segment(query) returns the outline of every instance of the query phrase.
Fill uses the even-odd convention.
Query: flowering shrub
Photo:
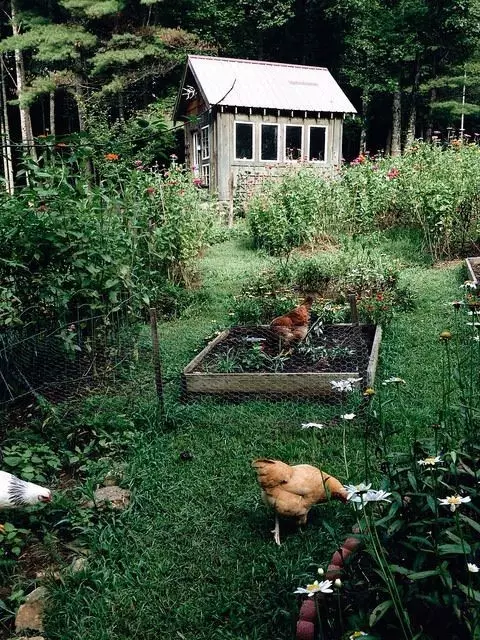
[[[193,185],[190,174],[175,164],[163,174],[143,170],[142,164],[124,165],[115,153],[106,154],[98,184],[89,182],[83,170],[84,161],[74,153],[65,158],[50,150],[37,164],[30,160],[26,164],[30,184],[11,195],[1,194],[0,230],[3,238],[2,265],[0,280],[0,317],[3,324],[29,320],[27,309],[35,316],[61,311],[68,315],[77,305],[84,305],[92,310],[107,310],[128,297],[130,306],[154,305],[162,298],[167,281],[176,287],[190,284],[194,259],[207,240],[212,217],[200,191]]]
[[[325,194],[330,187],[315,170],[306,168],[291,169],[283,178],[273,178],[265,182],[262,188],[256,189],[247,204],[246,211],[247,221],[255,246],[264,249],[274,255],[286,255],[296,247],[312,241],[323,229],[327,215],[323,203]]]
[[[384,324],[390,320],[395,312],[411,308],[414,303],[413,295],[409,289],[398,285],[399,266],[375,252],[350,249],[290,262],[287,267],[280,265],[277,270],[271,269],[264,272],[242,289],[241,295],[234,301],[233,316],[235,324],[268,324],[273,318],[290,310],[297,302],[299,297],[294,291],[317,294],[317,301],[313,306],[314,313],[319,315],[324,322],[342,322],[348,320],[348,294],[355,293],[360,318],[364,321]]]
[[[408,381],[396,376],[384,380],[375,393],[370,389],[374,404],[367,421],[376,425],[376,452],[380,459],[383,472],[379,490],[372,490],[370,482],[346,485],[347,497],[357,521],[355,537],[361,544],[353,554],[342,556],[342,566],[336,567],[337,576],[341,569],[342,588],[333,598],[327,590],[318,588],[318,582],[296,591],[315,598],[321,623],[321,637],[342,638],[353,637],[397,638],[401,639],[476,638],[480,630],[480,614],[478,606],[480,599],[480,492],[478,478],[480,451],[477,441],[479,401],[477,372],[480,364],[480,352],[471,340],[477,341],[479,329],[469,318],[468,305],[458,300],[452,303],[455,331],[442,331],[439,335],[444,356],[441,367],[443,396],[439,401],[439,424],[433,424],[431,436],[421,441],[415,439],[404,453],[392,449],[388,425],[383,416],[386,405],[404,400],[403,389],[408,387]],[[370,479],[371,456],[368,450],[366,430],[364,445],[365,478]],[[341,382],[343,393],[353,396],[357,393],[352,385],[346,380]]]
[[[401,157],[371,157],[367,154],[360,156],[333,177],[324,177],[314,170],[305,168],[281,180],[277,179],[256,192],[247,205],[247,214],[251,233],[256,245],[273,254],[287,253],[297,246],[312,241],[321,234],[355,233],[370,232],[374,229],[396,226],[420,229],[423,235],[425,247],[434,258],[453,256],[466,251],[471,244],[478,242],[480,230],[480,147],[455,140],[449,147],[417,142]]]

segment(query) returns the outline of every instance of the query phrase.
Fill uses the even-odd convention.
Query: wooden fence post
[[[163,389],[163,383],[161,365],[158,330],[158,325],[156,309],[154,308],[149,308],[152,343],[152,356],[154,369],[156,390],[161,420],[163,424],[165,420],[165,413]]]
[[[357,325],[359,324],[358,313],[356,301],[356,294],[348,294],[348,300],[350,305],[351,317],[351,323]]]

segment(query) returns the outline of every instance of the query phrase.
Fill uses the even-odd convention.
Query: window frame
[[[279,156],[280,146],[280,135],[279,123],[260,122],[260,142],[259,157],[259,161],[268,163],[271,162],[279,162],[280,160]],[[277,153],[275,159],[266,159],[262,158],[263,129],[266,125],[267,126],[275,127],[277,131],[277,136],[276,140],[277,146]]]
[[[255,154],[256,150],[255,145],[255,123],[250,121],[236,120],[234,122],[234,160],[242,162],[255,162]],[[237,132],[236,125],[239,124],[245,124],[250,126],[252,131],[252,158],[237,158],[237,141],[236,130]]]
[[[307,159],[308,157],[308,162],[316,164],[327,164],[328,158],[327,150],[328,148],[328,125],[308,125],[308,152]],[[323,128],[325,131],[324,156],[324,160],[312,160],[310,150],[311,143],[310,134],[311,129],[315,128]]]
[[[207,187],[210,187],[210,179],[211,175],[210,168],[210,163],[205,163],[201,165],[201,173],[199,177],[200,177],[203,185]],[[207,177],[207,181],[204,180],[205,176]]]
[[[192,131],[192,138],[193,164],[194,174],[196,177],[200,175],[201,157],[201,138],[198,129]],[[199,147],[200,145],[200,151]]]
[[[206,125],[200,128],[200,134],[201,156],[201,160],[206,160],[210,159],[210,126]],[[207,140],[207,147],[208,155],[204,155],[205,148],[203,143],[204,141],[204,131],[207,130],[206,132]]]
[[[299,162],[304,160],[305,154],[305,126],[302,124],[298,124],[284,123],[284,135],[283,144],[284,158],[284,162]],[[286,131],[287,127],[295,127],[301,129],[301,154],[300,158],[296,160],[287,158],[287,151],[286,147],[287,135]]]

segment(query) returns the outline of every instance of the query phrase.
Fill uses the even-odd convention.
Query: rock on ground
[[[92,508],[96,506],[100,508],[108,505],[115,509],[122,510],[126,508],[130,501],[130,491],[126,489],[121,488],[118,486],[112,485],[114,486],[107,486],[97,489],[94,493],[94,501],[91,501],[86,504],[87,507]]]
[[[47,594],[47,589],[44,587],[38,587],[27,596],[25,602],[18,609],[15,620],[15,629],[16,633],[29,629],[32,630],[43,631],[43,620],[42,620]]]

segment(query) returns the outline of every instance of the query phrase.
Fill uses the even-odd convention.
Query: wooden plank
[[[371,350],[367,372],[366,387],[373,387],[375,379],[376,371],[378,363],[379,351],[381,341],[382,337],[382,327],[379,325],[377,325]]]
[[[479,265],[480,263],[480,257],[468,257],[464,260],[466,260],[467,267],[470,277],[470,278],[473,282],[478,283],[478,280],[473,270],[473,265]]]
[[[207,345],[200,353],[196,355],[190,363],[184,368],[183,373],[186,374],[191,372],[203,359],[213,348],[217,344],[229,335],[230,330],[228,329],[222,332]]]
[[[211,350],[229,334],[231,330],[225,330],[214,339],[184,368],[182,380],[186,394],[212,394],[216,395],[239,394],[263,394],[267,396],[282,395],[286,396],[291,395],[306,397],[335,395],[330,382],[360,377],[359,371],[345,372],[330,372],[262,373],[258,372],[238,373],[213,373],[194,370]],[[382,334],[382,328],[377,325],[375,329],[366,375],[365,386],[373,386],[374,382]],[[351,327],[360,330],[367,325],[353,325],[349,323],[343,323],[336,326]],[[259,328],[268,330],[268,325],[261,325]],[[364,386],[360,381],[356,387]]]
[[[358,372],[324,373],[243,373],[227,374],[201,373],[185,373],[186,389],[188,393],[221,394],[247,393],[290,394],[303,396],[320,395],[332,395],[331,381],[359,377]]]

